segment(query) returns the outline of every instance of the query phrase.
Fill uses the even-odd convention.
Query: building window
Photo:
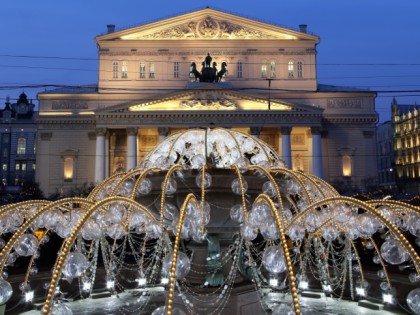
[[[18,163],[15,164],[15,169],[16,171],[20,171],[20,164]]]
[[[36,165],[34,162],[32,165],[32,170],[36,171],[34,170],[36,170]]]
[[[276,65],[274,61],[271,61],[270,66],[270,78],[275,78],[276,76]]]
[[[27,164],[26,163],[22,163],[21,166],[21,171],[25,172],[26,170]]]
[[[343,176],[348,177],[352,176],[352,160],[351,156],[347,155],[343,155],[345,156],[342,156],[342,170]]]
[[[114,62],[113,65],[113,79],[118,79],[118,62]]]
[[[297,74],[298,78],[302,78],[303,76],[303,64],[300,60],[298,63],[297,61]]]
[[[36,153],[36,143],[34,143],[34,148],[33,149],[35,155]]]
[[[2,156],[5,158],[9,157],[8,156],[8,152],[9,154],[8,148],[3,148],[2,152]]]
[[[150,79],[154,79],[155,77],[155,65],[154,63],[150,63],[149,66],[149,77]]]
[[[173,71],[174,78],[179,78],[179,62],[174,62],[174,73]]]
[[[122,69],[121,67],[122,73],[121,77],[124,79],[127,79],[128,77],[128,68],[127,63],[125,60],[122,64]]]
[[[264,62],[261,66],[261,76],[262,78],[266,78],[267,76],[267,66]]]
[[[2,169],[3,171],[7,171],[7,164],[5,163],[2,164]]]
[[[145,79],[146,77],[146,65],[144,63],[140,63],[140,79]]]
[[[21,136],[18,140],[17,147],[17,153],[18,155],[22,155],[26,154],[26,138],[22,137]]]
[[[294,63],[293,61],[289,61],[288,64],[288,78],[294,78]]]
[[[74,159],[71,157],[65,157],[64,160],[64,180],[66,181],[70,181],[73,179],[74,171]]]
[[[237,76],[238,78],[242,78],[243,72],[243,66],[241,61],[238,61],[237,64]]]

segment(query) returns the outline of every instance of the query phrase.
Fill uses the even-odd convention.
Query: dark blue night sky
[[[290,28],[297,29],[299,24],[308,24],[308,31],[322,37],[318,48],[318,79],[319,83],[369,88],[379,91],[414,91],[409,93],[379,93],[377,100],[377,110],[381,116],[381,121],[389,119],[389,104],[394,95],[400,104],[413,104],[420,101],[420,25],[419,21],[420,1],[414,0],[399,1],[391,0],[339,0],[242,0],[207,1],[167,0],[141,1],[77,0],[67,1],[39,0],[21,0],[17,1],[1,1],[0,35],[2,40],[0,47],[0,107],[3,107],[5,96],[16,98],[22,91],[22,85],[45,85],[52,84],[77,85],[97,83],[97,53],[93,37],[105,32],[107,24],[115,24],[117,28],[128,27],[203,8],[207,6],[224,11]],[[25,87],[24,92],[34,99],[39,89]],[[60,57],[56,58],[37,58],[33,57]],[[20,86],[13,89],[9,86]]]

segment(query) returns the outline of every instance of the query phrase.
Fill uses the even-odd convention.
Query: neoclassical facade
[[[37,160],[37,179],[42,190],[48,195],[59,189],[67,189],[90,182],[98,182],[118,171],[135,168],[147,152],[167,136],[186,128],[209,128],[224,127],[236,129],[260,138],[276,149],[289,167],[319,176],[331,182],[344,182],[361,189],[365,182],[376,178],[375,128],[377,117],[375,110],[375,92],[320,84],[317,80],[316,61],[316,48],[320,37],[307,33],[306,25],[300,25],[297,31],[207,8],[179,16],[116,31],[114,25],[108,25],[108,33],[95,37],[98,49],[99,69],[97,85],[70,89],[59,89],[39,94],[38,140],[37,152],[43,156]]]

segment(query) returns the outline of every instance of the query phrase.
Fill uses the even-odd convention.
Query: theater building
[[[253,135],[265,141],[275,149],[290,168],[311,173],[333,183],[344,182],[355,188],[363,189],[365,182],[376,178],[375,126],[377,119],[375,108],[375,93],[367,90],[321,84],[317,79],[317,46],[321,38],[308,32],[305,24],[294,30],[207,8],[201,10],[117,31],[113,25],[108,25],[107,33],[96,37],[99,62],[98,82],[94,85],[75,88],[62,88],[38,94],[39,102],[37,153],[42,155],[42,159],[37,158],[37,180],[46,195],[53,193],[58,189],[69,189],[91,182],[98,182],[118,171],[136,167],[144,155],[166,136],[187,128],[210,128],[223,127],[236,129]]]

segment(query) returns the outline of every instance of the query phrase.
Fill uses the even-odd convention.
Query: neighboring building
[[[417,108],[417,105],[399,105],[395,99],[394,99],[391,105],[392,115],[392,121],[394,132],[395,165],[397,185],[403,193],[415,194],[419,194],[420,190],[420,109]]]
[[[28,100],[26,95],[22,93],[16,103],[11,104],[7,98],[4,109],[0,111],[0,171],[1,191],[13,193],[19,192],[21,186],[25,184],[34,182],[36,165],[36,132],[34,104]]]
[[[378,171],[378,182],[379,186],[384,192],[389,193],[396,193],[397,189],[395,177],[395,162],[394,139],[394,133],[393,126],[390,120],[383,123],[377,126],[377,139]]]
[[[346,182],[353,189],[363,189],[367,181],[376,181],[375,125],[377,120],[375,109],[375,93],[370,91],[319,84],[316,75],[316,48],[320,37],[307,33],[306,25],[300,25],[300,30],[292,30],[208,8],[194,12],[131,28],[115,31],[114,25],[109,25],[107,34],[96,37],[99,61],[98,85],[75,89],[60,89],[39,93],[38,152],[43,157],[38,163],[37,180],[45,194],[53,193],[58,189],[70,189],[87,182],[100,181],[118,170],[134,168],[145,154],[166,136],[185,128],[220,127],[235,128],[259,137],[277,150],[289,167],[314,174],[334,183]],[[213,62],[217,63],[219,82],[213,82]]]

